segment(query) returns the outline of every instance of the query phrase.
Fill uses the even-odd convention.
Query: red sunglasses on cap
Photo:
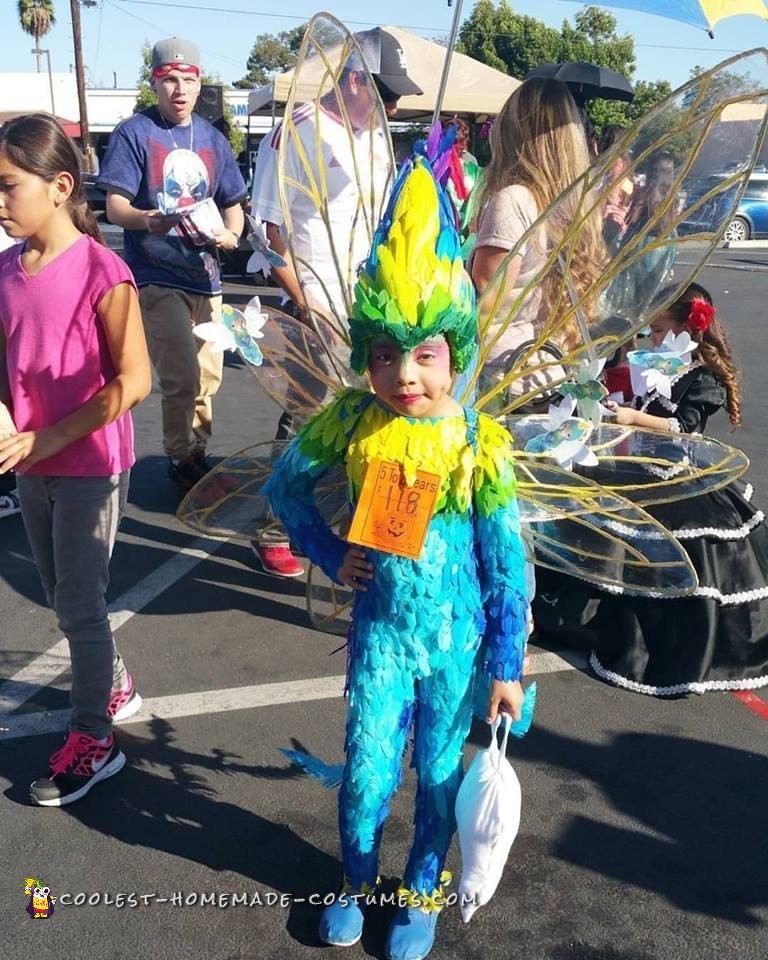
[[[193,65],[185,64],[170,63],[158,67],[153,71],[152,76],[156,78],[160,78],[166,76],[173,71],[177,71],[186,74],[191,74],[195,76],[199,76],[200,72],[199,68]]]

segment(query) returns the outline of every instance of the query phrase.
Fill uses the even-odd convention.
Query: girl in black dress
[[[700,583],[693,596],[680,599],[652,599],[608,593],[575,580],[556,575],[541,577],[534,614],[538,629],[580,639],[592,646],[591,667],[604,680],[640,693],[657,696],[673,696],[717,690],[753,689],[768,684],[768,535],[763,514],[752,505],[752,486],[738,481],[712,493],[646,509],[681,541],[696,569]],[[686,433],[703,433],[709,417],[724,406],[734,428],[741,424],[741,401],[736,369],[728,341],[707,291],[694,282],[668,310],[651,323],[651,339],[657,347],[670,331],[676,336],[686,331],[695,343],[691,361],[668,380],[668,390],[652,389],[626,406],[610,405],[619,424]]]

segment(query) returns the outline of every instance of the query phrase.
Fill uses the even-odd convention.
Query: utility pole
[[[451,61],[456,41],[461,15],[463,0],[457,0],[457,2],[449,35],[444,62],[435,104],[432,121],[433,126],[439,120],[442,105],[447,85]],[[447,0],[449,9],[453,4],[453,0]]]
[[[80,11],[79,0],[70,0],[75,63],[75,68],[79,107],[81,139],[89,173],[93,170],[92,152],[88,124],[82,46]]]

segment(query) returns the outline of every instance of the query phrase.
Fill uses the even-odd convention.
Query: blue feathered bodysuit
[[[468,408],[463,415],[417,420],[396,415],[367,391],[347,390],[304,426],[276,465],[265,489],[272,507],[306,555],[335,581],[349,545],[327,526],[314,501],[314,486],[331,467],[345,464],[351,506],[356,502],[368,464],[376,457],[401,463],[409,485],[417,468],[441,475],[442,486],[419,561],[367,549],[374,571],[367,592],[355,592],[349,641],[348,711],[345,766],[339,802],[339,820],[344,871],[349,886],[358,892],[376,884],[381,833],[391,799],[401,779],[402,759],[409,733],[413,728],[413,763],[418,777],[414,837],[403,884],[417,895],[434,896],[455,827],[454,803],[462,775],[462,748],[471,724],[473,683],[477,670],[489,679],[519,680],[527,634],[527,600],[510,437],[500,425]]]

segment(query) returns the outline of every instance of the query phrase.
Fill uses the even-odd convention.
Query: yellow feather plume
[[[435,251],[440,226],[437,192],[431,174],[418,164],[407,177],[393,212],[393,220],[386,244],[380,245],[378,250],[379,262],[376,280],[378,285],[385,288],[396,302],[400,313],[409,325],[417,325],[419,314],[419,307],[427,302],[434,286],[438,283],[450,290],[452,265],[445,257],[442,263],[438,261]]]

